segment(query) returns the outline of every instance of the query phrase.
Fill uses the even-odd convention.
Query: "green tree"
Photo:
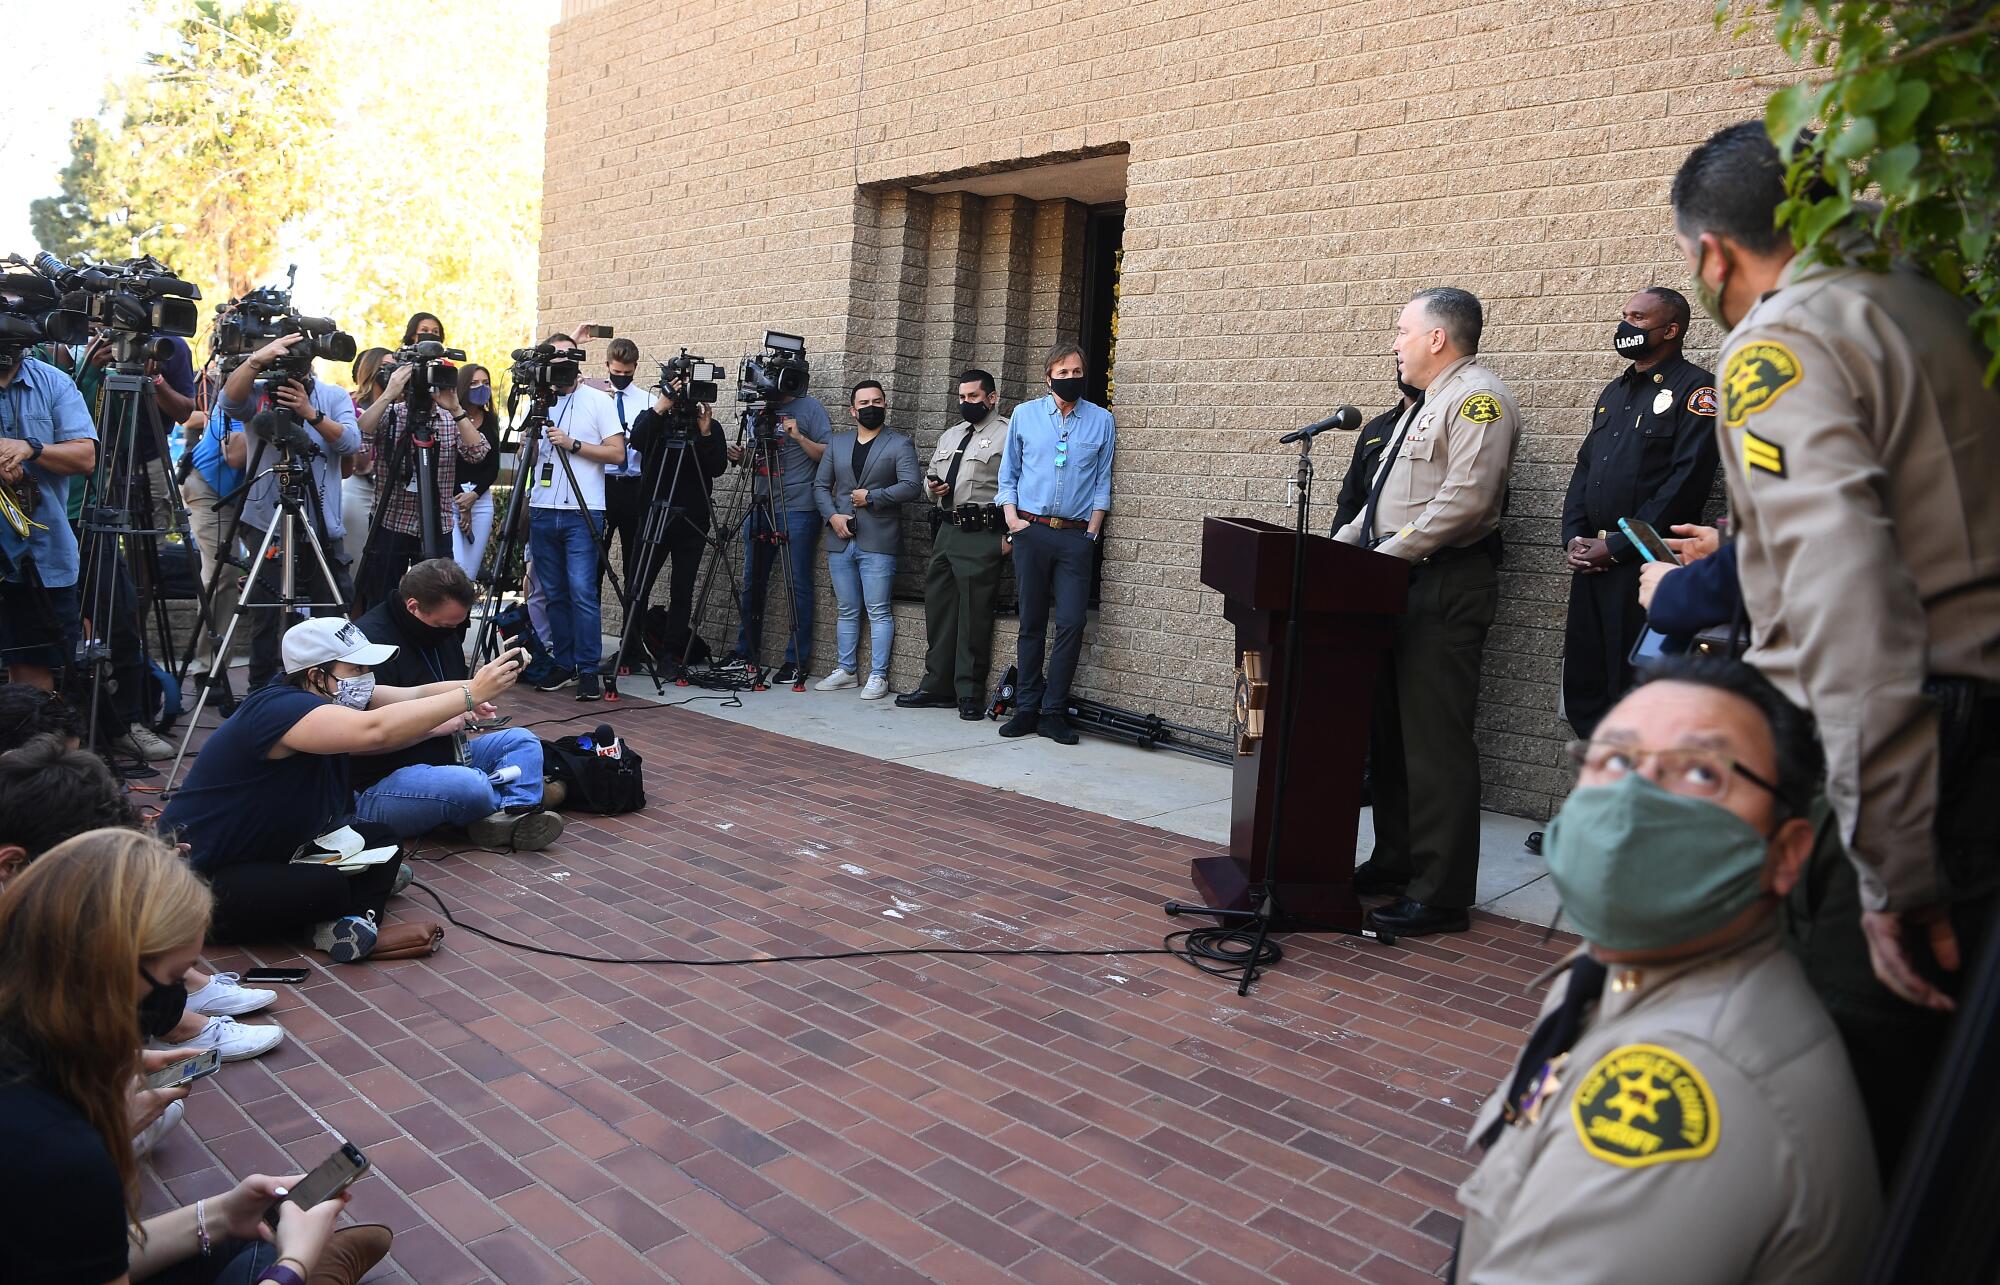
[[[2000,5],[1988,0],[1718,0],[1717,23],[1735,23],[1735,35],[1762,29],[1761,16],[1769,14],[1777,43],[1794,61],[1812,67],[1806,77],[1770,96],[1765,124],[1788,160],[1788,199],[1780,208],[1780,219],[1804,254],[1834,258],[1833,233],[1850,222],[1864,196],[1882,203],[1872,226],[1887,254],[1904,256],[1974,304],[1974,329],[1992,356],[1987,379],[2000,375],[2000,135]],[[1800,143],[1800,130],[1818,124],[1811,141]],[[1814,195],[1820,181],[1832,187],[1831,195]]]
[[[81,251],[110,259],[151,252],[201,287],[209,307],[261,283],[275,268],[281,228],[308,207],[314,192],[309,161],[330,123],[307,17],[296,7],[281,0],[172,0],[169,47],[150,56],[148,71],[111,91],[101,117],[73,122],[71,164],[63,171],[61,193],[31,203],[32,230],[43,247],[61,256]]]

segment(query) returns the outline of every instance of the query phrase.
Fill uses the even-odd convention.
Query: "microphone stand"
[[[1278,902],[1279,872],[1292,745],[1297,715],[1302,610],[1311,489],[1315,469],[1311,455],[1313,432],[1296,435],[1300,449],[1295,484],[1297,498],[1289,604],[1279,670],[1285,677],[1289,697],[1280,712],[1278,734],[1274,750],[1272,806],[1262,879],[1254,896],[1254,910],[1187,905],[1173,900],[1162,907],[1167,915],[1195,914],[1213,917],[1219,924],[1245,925],[1226,935],[1240,941],[1252,922],[1256,925],[1248,951],[1238,955],[1243,972],[1236,993],[1244,997],[1263,971],[1259,964],[1276,962],[1282,958],[1282,949],[1268,941],[1275,921],[1281,917]],[[1355,934],[1394,945],[1394,936],[1364,927]]]

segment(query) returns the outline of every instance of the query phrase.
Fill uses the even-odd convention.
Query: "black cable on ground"
[[[1174,933],[1166,938],[1167,950],[1201,971],[1233,981],[1240,981],[1247,967],[1260,972],[1283,958],[1282,947],[1267,935],[1261,951],[1253,959],[1251,953],[1258,935],[1255,928],[1230,928],[1213,926]],[[1175,938],[1185,939],[1181,947],[1174,947]]]
[[[410,886],[427,894],[450,924],[498,945],[522,951],[588,963],[651,966],[713,967],[836,961],[849,959],[906,956],[979,956],[1002,957],[1038,956],[1061,957],[1147,956],[1170,955],[1193,960],[1191,956],[1168,946],[1149,948],[1070,949],[1066,948],[894,948],[813,954],[714,959],[693,959],[664,956],[621,958],[566,951],[505,937],[459,920],[436,891],[421,881],[413,881]]]

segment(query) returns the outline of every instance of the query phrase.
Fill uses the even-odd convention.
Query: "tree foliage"
[[[61,257],[80,251],[108,259],[152,252],[202,288],[205,302],[219,303],[257,284],[274,266],[281,227],[306,208],[313,192],[306,162],[331,120],[313,85],[319,72],[305,18],[293,5],[277,0],[255,0],[228,7],[216,0],[195,0],[178,6],[168,47],[150,56],[146,73],[111,91],[103,118],[78,119],[72,125],[72,158],[62,175],[61,194],[32,202],[31,223],[40,245]]]
[[[1975,332],[1993,356],[1987,377],[2000,375],[2000,81],[2000,5],[1991,0],[1719,0],[1718,22],[1736,21],[1736,35],[1761,28],[1760,15],[1770,14],[1776,41],[1794,61],[1812,68],[1806,77],[1770,96],[1765,124],[1788,160],[1788,197],[1779,214],[1802,252],[1831,259],[1833,234],[1856,215],[1856,202],[1865,196],[1881,202],[1873,227],[1887,253],[1904,256],[1973,303]],[[1817,133],[1801,144],[1800,130],[1816,125]],[[1822,182],[1832,194],[1815,196]]]

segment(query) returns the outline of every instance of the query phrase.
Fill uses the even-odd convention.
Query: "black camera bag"
[[[567,792],[563,810],[610,815],[638,811],[645,806],[642,758],[629,743],[623,743],[621,757],[609,758],[582,747],[578,735],[542,741],[545,775],[562,782]]]

